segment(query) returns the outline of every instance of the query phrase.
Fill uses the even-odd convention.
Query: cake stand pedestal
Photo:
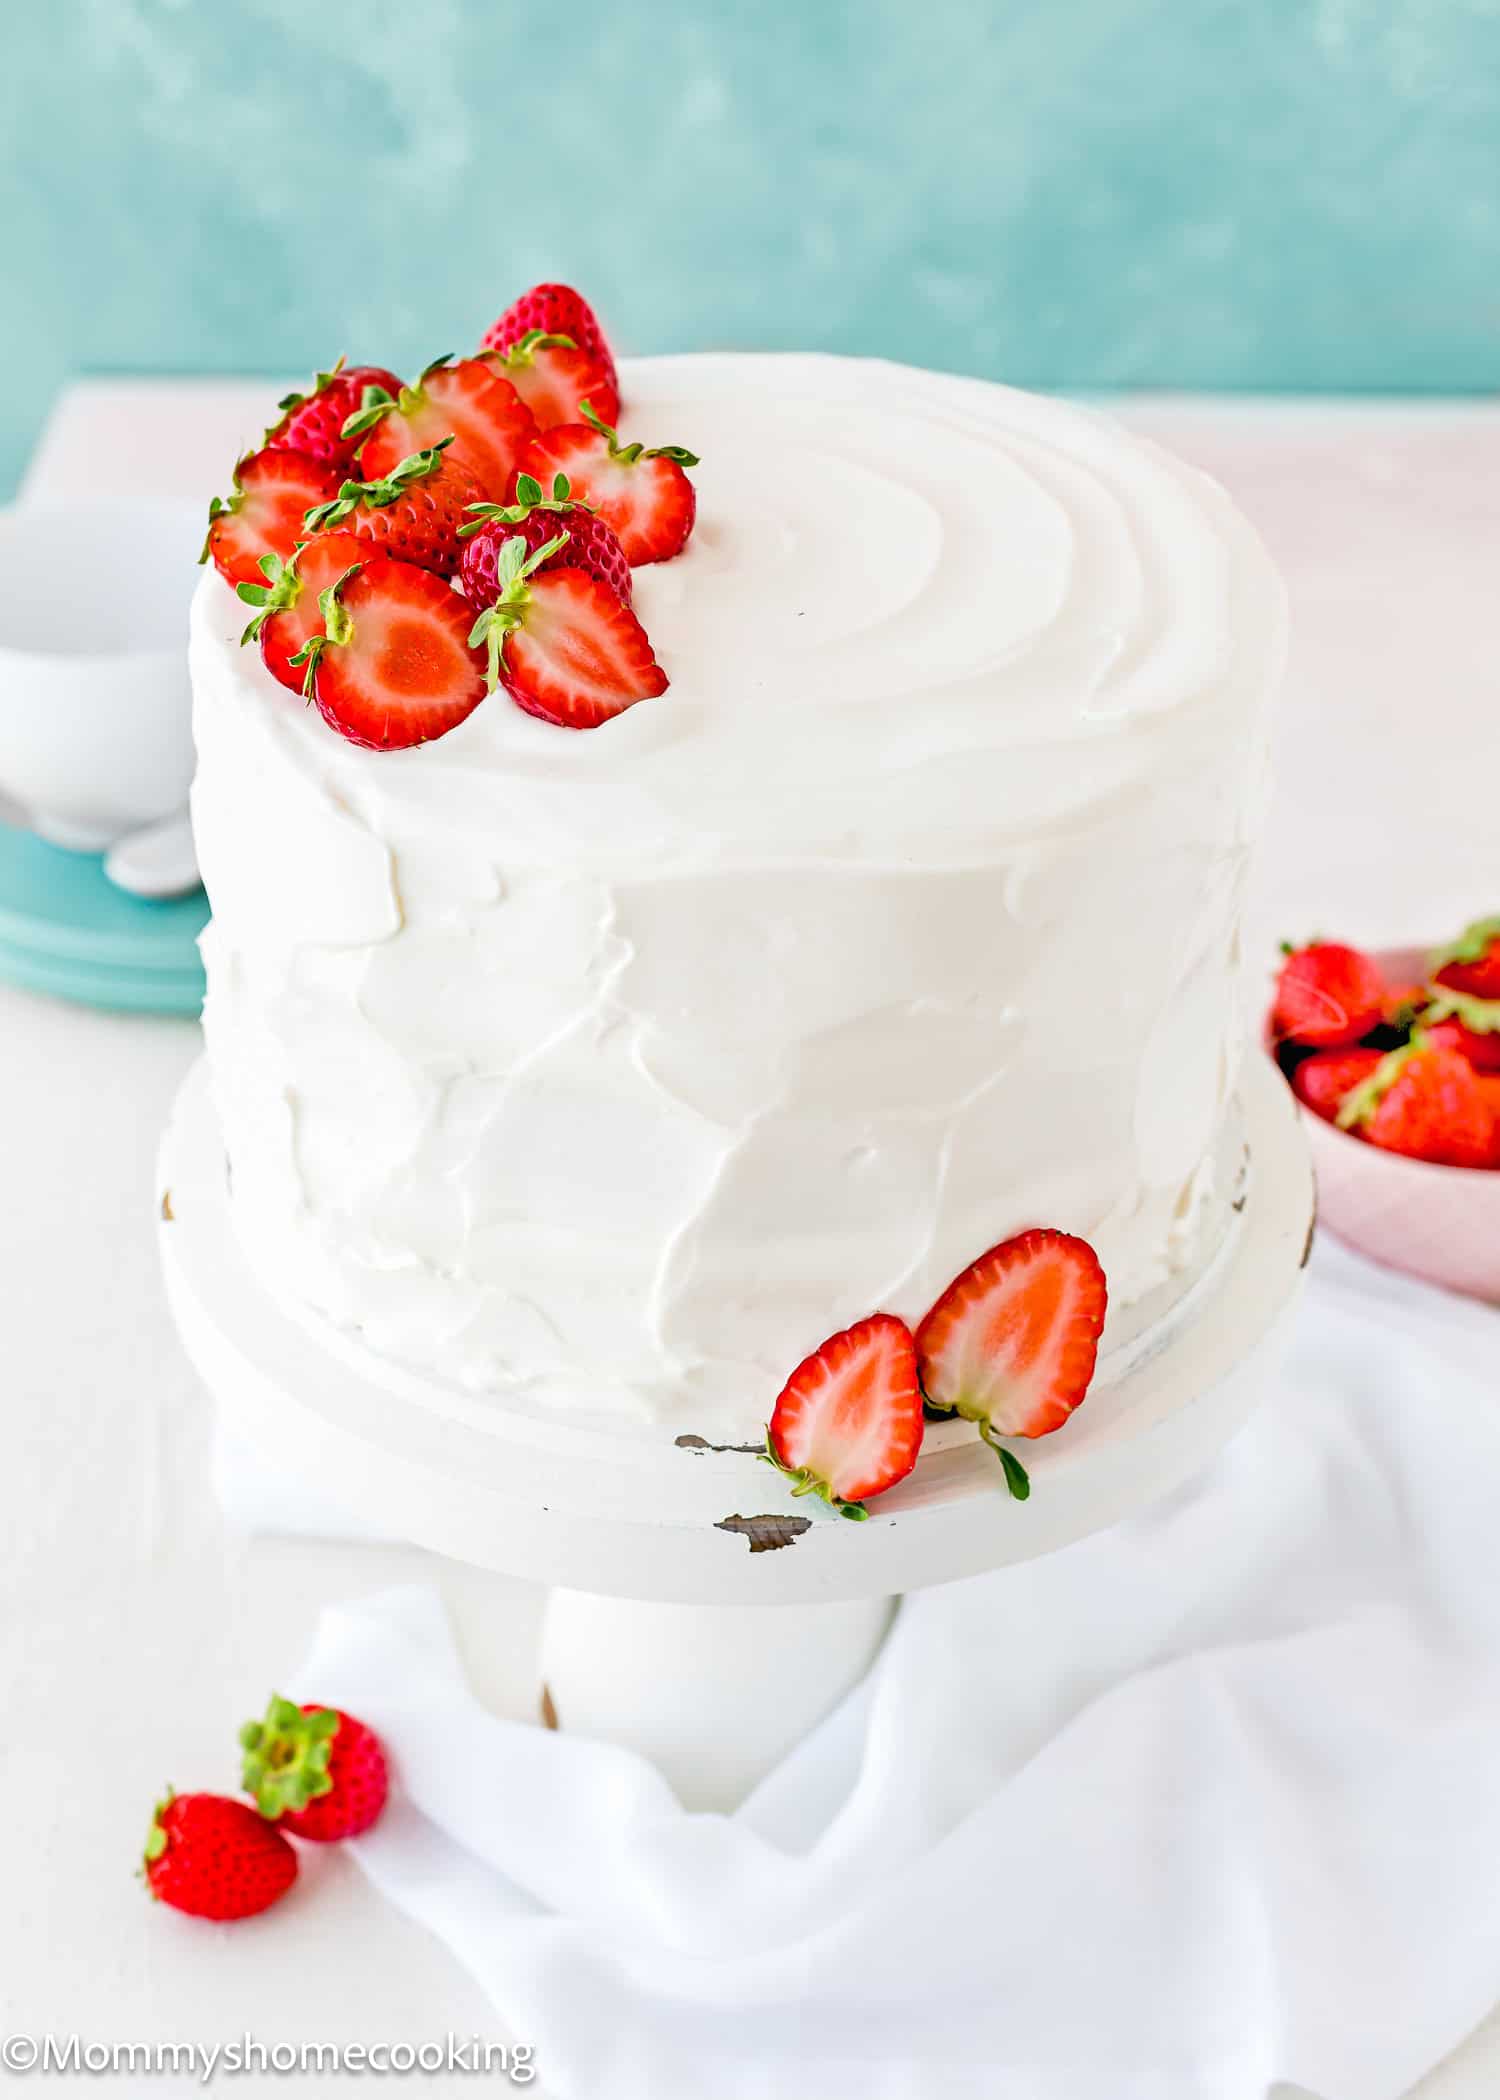
[[[784,1481],[743,1447],[720,1448],[689,1432],[608,1419],[536,1418],[395,1368],[271,1294],[243,1257],[231,1225],[224,1151],[201,1065],[185,1081],[160,1152],[161,1247],[171,1306],[186,1349],[236,1435],[301,1485],[324,1490],[378,1532],[484,1568],[554,1586],[543,1631],[539,1698],[550,1722],[632,1745],[654,1758],[690,1807],[729,1807],[859,1678],[876,1652],[899,1593],[1048,1553],[1151,1503],[1204,1465],[1248,1416],[1275,1363],[1311,1241],[1312,1176],[1291,1092],[1267,1059],[1251,1057],[1243,1081],[1245,1160],[1230,1226],[1217,1257],[1166,1317],[1103,1357],[1088,1402],[1060,1433],[1023,1450],[1034,1484],[1029,1503],[1011,1501],[994,1457],[963,1423],[932,1425],[917,1469],[857,1526],[792,1498]]]

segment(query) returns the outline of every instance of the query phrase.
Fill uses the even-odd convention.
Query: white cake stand
[[[1245,1073],[1243,1178],[1221,1250],[1188,1294],[1158,1323],[1104,1357],[1087,1403],[1061,1432],[1024,1450],[1034,1489],[1025,1505],[1008,1497],[998,1463],[964,1424],[933,1425],[916,1471],[856,1525],[799,1500],[752,1452],[641,1424],[531,1417],[400,1371],[272,1296],[246,1263],[231,1226],[224,1150],[201,1064],[184,1083],[160,1151],[161,1243],[170,1301],[185,1348],[237,1435],[304,1488],[330,1483],[373,1529],[472,1564],[553,1586],[542,1637],[542,1702],[549,1721],[632,1744],[657,1759],[690,1806],[729,1806],[860,1676],[879,1647],[897,1594],[1051,1552],[1146,1505],[1200,1468],[1248,1416],[1272,1366],[1310,1245],[1314,1206],[1310,1168],[1290,1091],[1268,1061],[1252,1057]]]

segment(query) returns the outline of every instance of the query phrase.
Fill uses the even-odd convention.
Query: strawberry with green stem
[[[380,389],[372,389],[367,403],[343,425],[343,437],[359,442],[359,469],[366,478],[379,479],[390,474],[411,453],[451,442],[455,457],[464,461],[479,483],[479,500],[504,500],[523,451],[536,434],[536,421],[513,385],[482,358],[453,360],[445,355],[425,368],[414,385],[401,387],[394,396]]]
[[[1022,1501],[1029,1495],[1029,1478],[1019,1459],[999,1440],[1004,1437],[1038,1438],[1059,1429],[1086,1396],[1093,1377],[1107,1305],[1107,1279],[1094,1251],[1083,1239],[1049,1228],[1028,1230],[988,1250],[955,1279],[917,1328],[916,1343],[922,1387],[931,1409],[972,1421],[1000,1460],[1011,1494]]]
[[[377,480],[345,480],[332,497],[305,513],[304,536],[341,528],[361,539],[369,549],[449,577],[457,569],[462,549],[460,534],[467,513],[483,496],[478,482],[464,461],[449,451],[452,440],[446,438],[401,460]]]
[[[579,420],[585,406],[609,422],[617,420],[621,406],[614,380],[602,361],[578,345],[572,336],[535,329],[520,336],[508,348],[481,351],[481,359],[512,384],[532,414],[539,431]]]
[[[279,1901],[296,1881],[298,1866],[295,1850],[278,1830],[244,1802],[204,1793],[177,1796],[170,1787],[153,1814],[144,1853],[142,1874],[151,1897],[187,1914],[219,1922],[234,1921],[260,1913]]]
[[[1494,1115],[1477,1074],[1468,1060],[1450,1048],[1432,1044],[1420,1028],[1409,1043],[1386,1054],[1365,1080],[1344,1098],[1336,1119],[1339,1128],[1356,1133],[1375,1146],[1431,1163],[1461,1167],[1489,1166],[1494,1142]]]
[[[465,543],[459,571],[461,587],[478,612],[488,608],[498,594],[498,563],[505,539],[520,534],[531,553],[562,532],[567,542],[540,566],[577,566],[598,578],[628,606],[632,599],[631,569],[620,542],[608,524],[585,505],[573,500],[568,477],[559,473],[554,479],[551,497],[544,497],[540,484],[528,476],[518,476],[515,503],[502,506],[486,504],[471,506],[470,520],[459,529]]]
[[[266,581],[259,584],[237,584],[237,596],[257,610],[241,635],[241,646],[258,641],[263,662],[277,680],[292,691],[304,691],[308,645],[325,631],[322,594],[361,563],[368,552],[368,543],[352,533],[334,530],[317,534],[300,544],[288,562],[275,555],[264,556],[259,566]]]
[[[298,450],[341,472],[349,468],[359,444],[358,435],[345,435],[345,425],[375,398],[390,398],[400,389],[401,381],[384,367],[347,367],[341,356],[329,371],[317,373],[308,393],[293,392],[280,400],[281,419],[265,433],[264,446]]]
[[[1500,915],[1477,919],[1455,941],[1432,957],[1431,970],[1437,983],[1453,991],[1486,1001],[1500,1000]]]
[[[471,648],[487,650],[489,689],[499,683],[520,707],[546,721],[571,729],[597,728],[640,701],[664,693],[669,683],[636,616],[605,583],[582,569],[549,565],[566,544],[566,535],[559,532],[533,550],[519,533],[502,542],[496,563],[496,598],[475,620],[468,636]]]
[[[564,336],[599,364],[611,391],[618,395],[618,378],[613,354],[593,308],[572,286],[546,281],[533,286],[510,305],[485,334],[482,347],[485,352],[509,350],[526,336],[537,333]]]
[[[268,554],[289,561],[299,540],[308,534],[303,520],[308,509],[332,497],[338,485],[336,470],[306,454],[284,448],[267,448],[241,457],[234,470],[232,495],[227,499],[215,497],[210,505],[208,531],[199,562],[210,560],[230,585],[261,581],[260,563]]]
[[[461,725],[486,696],[485,659],[466,639],[472,611],[442,577],[412,563],[374,554],[336,580],[319,595],[322,628],[291,661],[303,669],[304,689],[328,724],[353,743],[375,750],[407,749],[440,738]]]
[[[559,473],[568,477],[576,498],[598,513],[612,527],[633,567],[671,559],[682,551],[692,531],[696,514],[696,491],[684,468],[698,465],[698,456],[678,445],[646,447],[640,442],[622,443],[616,431],[584,404],[578,422],[560,425],[538,434],[520,456],[512,495],[523,474],[545,486]]]
[[[359,1836],[372,1827],[384,1810],[389,1790],[389,1769],[381,1740],[367,1725],[340,1709],[311,1704],[299,1705],[273,1694],[264,1717],[241,1729],[242,1783],[263,1817],[305,1841],[332,1842]]]
[[[790,1479],[794,1496],[816,1495],[845,1518],[863,1521],[868,1515],[867,1502],[905,1478],[916,1464],[925,1426],[914,1339],[904,1322],[888,1314],[876,1314],[829,1338],[796,1368],[774,1405],[761,1458]]]

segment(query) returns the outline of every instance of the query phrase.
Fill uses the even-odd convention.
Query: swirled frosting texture
[[[1267,787],[1267,706],[1283,658],[1283,592],[1261,545],[1215,485],[1095,415],[1014,391],[865,360],[696,355],[627,367],[628,430],[700,449],[698,529],[682,558],[636,572],[636,605],[672,681],[669,692],[586,734],[547,726],[496,695],[446,739],[406,753],[371,754],[345,743],[236,645],[244,610],[210,573],[193,610],[197,835],[209,897],[207,1038],[244,1244],[278,1288],[397,1361],[519,1407],[625,1411],[683,1428],[754,1435],[791,1366],[827,1333],[878,1307],[917,1318],[960,1266],[1009,1231],[1045,1221],[1091,1237],[1123,1307],[1193,1264],[1242,1036],[1235,989],[1242,879]]]

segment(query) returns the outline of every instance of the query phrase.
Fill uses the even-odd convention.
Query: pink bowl
[[[1382,1150],[1348,1134],[1305,1108],[1301,1111],[1316,1175],[1319,1222],[1357,1251],[1386,1266],[1490,1303],[1500,1304],[1500,1171],[1440,1166]],[[1426,950],[1377,951],[1376,958],[1392,986],[1420,980],[1425,976]]]

